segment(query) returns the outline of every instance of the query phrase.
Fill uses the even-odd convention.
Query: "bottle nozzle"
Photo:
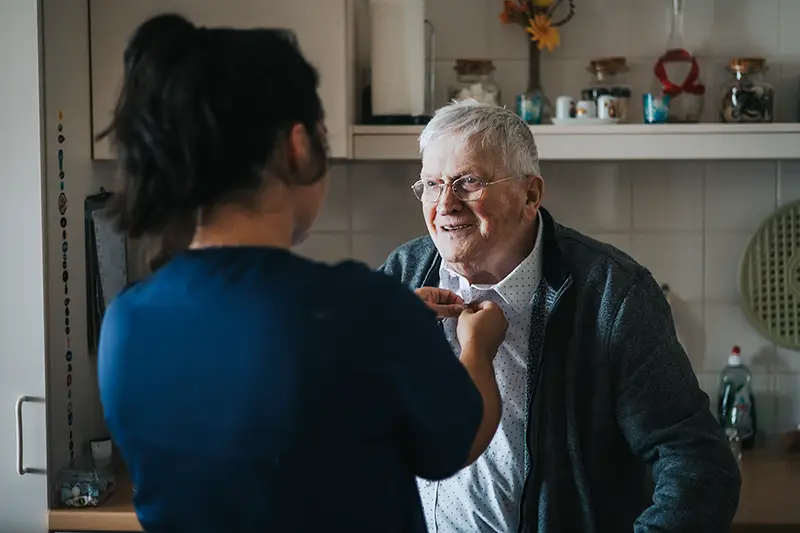
[[[728,366],[742,366],[741,357],[741,350],[738,345],[734,345],[731,350],[728,360]]]

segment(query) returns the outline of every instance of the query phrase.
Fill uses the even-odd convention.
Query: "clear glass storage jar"
[[[467,59],[457,59],[454,68],[457,74],[457,82],[448,89],[449,99],[458,101],[468,99],[473,99],[481,103],[496,105],[500,105],[500,88],[494,83],[492,74],[495,68],[491,60]]]
[[[720,105],[720,121],[728,123],[761,123],[773,121],[774,101],[774,87],[765,80],[765,74],[768,69],[765,58],[733,58],[729,63],[727,69],[731,77],[723,84]]]

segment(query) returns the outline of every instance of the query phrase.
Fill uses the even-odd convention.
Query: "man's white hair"
[[[518,176],[540,176],[540,171],[537,147],[529,126],[516,114],[503,107],[480,103],[474,100],[467,99],[447,105],[437,110],[434,116],[422,131],[419,140],[420,154],[424,154],[425,150],[431,142],[442,137],[457,136],[462,138],[467,149],[490,151],[502,161],[508,174]]]

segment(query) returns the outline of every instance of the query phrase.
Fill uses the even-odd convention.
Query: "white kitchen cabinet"
[[[48,509],[57,505],[53,490],[57,472],[82,451],[86,441],[104,434],[93,361],[87,350],[84,220],[83,198],[99,191],[99,185],[92,160],[88,0],[3,0],[0,4],[0,111],[6,122],[0,133],[0,241],[3,251],[0,266],[0,292],[3,296],[3,318],[0,323],[0,484],[0,532],[43,533],[49,529]]]
[[[355,105],[355,62],[353,28],[354,17],[352,0],[168,0],[90,0],[92,115],[93,132],[97,134],[108,125],[123,77],[122,57],[127,41],[137,26],[156,13],[176,12],[185,16],[197,25],[245,28],[286,28],[295,31],[304,54],[320,73],[320,93],[326,113],[326,122],[330,137],[331,156],[335,158],[349,158],[351,141],[349,128],[353,121]],[[108,141],[94,143],[93,159],[109,159],[113,157]]]
[[[39,10],[36,2],[29,0],[3,0],[0,4],[0,111],[6,126],[0,130],[0,245],[3,249],[0,264],[0,294],[4,295],[0,334],[3,344],[0,350],[0,494],[0,532],[41,533],[46,530],[47,486],[44,470],[47,466],[45,409],[43,403],[46,391],[45,375],[46,343],[45,277],[42,134]],[[15,431],[22,421],[23,457],[18,455]],[[23,419],[16,419],[15,403],[22,397],[32,397],[21,406]],[[21,466],[25,475],[17,472]]]

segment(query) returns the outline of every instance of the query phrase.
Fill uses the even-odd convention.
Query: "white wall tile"
[[[757,419],[758,433],[763,435],[765,432],[770,433],[775,431],[778,405],[778,398],[776,392],[776,376],[769,374],[753,374],[751,385],[753,394],[755,398],[755,403]]]
[[[709,407],[711,412],[716,416],[717,414],[717,408],[718,382],[719,378],[718,374],[712,373],[697,373],[698,382],[701,388],[709,397]]]
[[[559,28],[561,35],[561,45],[552,52],[554,58],[563,59],[583,59],[589,57],[597,58],[615,56],[626,56],[630,48],[629,32],[632,0],[595,0],[584,2],[576,2],[576,14],[570,22]],[[554,18],[561,19],[566,12],[566,6],[563,12],[559,10]]]
[[[590,86],[591,77],[586,70],[588,63],[588,59],[555,59],[550,55],[546,54],[542,56],[541,78],[542,90],[552,106],[559,95],[569,95],[576,99],[580,98],[582,90]]]
[[[706,92],[704,100],[704,107],[701,116],[701,122],[720,122],[720,102],[722,91],[722,84],[728,80],[730,76],[726,69],[729,62],[729,58],[719,58],[700,56],[698,60],[700,70],[701,82],[706,86]]]
[[[608,244],[629,255],[632,255],[632,235],[629,233],[596,233],[589,235],[593,238],[601,242]]]
[[[486,0],[432,0],[426,2],[426,17],[433,24],[436,34],[436,58],[441,59],[474,58],[486,58],[488,54],[488,34]],[[496,16],[492,22],[500,23]]]
[[[800,373],[800,351],[792,350],[778,346],[777,349],[777,356],[774,364],[771,370],[777,373]]]
[[[630,2],[630,16],[628,20],[628,26],[625,30],[629,37],[630,47],[628,53],[629,58],[646,60],[653,63],[665,50],[670,28],[671,2],[660,0],[639,0]]]
[[[779,36],[779,54],[783,56],[795,56],[800,55],[800,36],[797,25],[800,20],[800,3],[795,0],[779,0],[779,16],[778,31],[774,32]]]
[[[777,82],[774,86],[775,94],[774,98],[775,114],[775,120],[778,122],[796,122],[800,120],[799,97],[798,93],[800,90],[800,65],[796,61],[780,63],[776,62],[771,62],[770,72],[779,71],[779,78]],[[800,40],[800,34],[796,37]]]
[[[754,231],[763,220],[774,210],[776,203],[776,162],[743,161],[741,162],[714,162],[708,164],[705,196],[706,216],[706,231],[728,231],[733,230]]]
[[[651,271],[656,280],[661,284],[668,284],[675,296],[682,300],[696,302],[702,301],[703,289],[702,265],[703,259],[703,247],[702,235],[697,233],[689,234],[650,234],[638,233],[633,235],[632,246],[632,256],[639,262]]]
[[[450,102],[450,91],[458,77],[453,69],[455,62],[452,60],[437,60],[434,66],[435,70],[434,89],[434,104],[435,108],[442,107]],[[503,86],[500,90],[504,91]]]
[[[348,165],[340,163],[336,163],[331,166],[330,177],[330,183],[327,197],[321,213],[314,227],[315,231],[345,231],[349,230],[349,214],[350,210],[348,188]]]
[[[351,166],[350,175],[350,184],[352,211],[352,227],[354,231],[361,232],[382,233],[391,235],[397,232],[403,232],[402,228],[407,227],[418,228],[419,233],[425,229],[421,205],[409,187],[418,179],[420,167],[417,163],[399,163],[397,164],[356,164]]]
[[[561,222],[582,232],[614,232],[630,229],[631,215],[631,185],[629,176],[625,173],[621,173],[616,163],[559,163],[558,166],[551,165],[545,180],[545,189],[543,204]]]
[[[393,250],[402,244],[421,235],[417,234],[410,234],[404,237],[396,235],[389,237],[385,235],[362,233],[353,234],[352,242],[353,248],[353,258],[363,262],[374,268],[379,267]]]
[[[702,303],[684,301],[673,294],[670,299],[676,334],[696,372],[704,370],[704,361],[706,350],[706,340],[704,322],[704,307]]]
[[[738,233],[718,233],[708,234],[705,240],[705,298],[707,302],[739,304],[739,269],[742,256],[752,234],[740,232]]]
[[[629,163],[623,168],[630,174],[633,185],[633,226],[635,230],[661,230],[684,231],[690,230],[701,231],[703,227],[703,192],[704,164],[694,162],[677,162],[662,161],[654,162]]]
[[[313,233],[302,243],[292,249],[295,253],[313,260],[333,264],[351,257],[351,238],[349,233],[344,232],[340,233]]]
[[[800,426],[800,395],[797,394],[800,389],[800,374],[781,374],[776,376],[775,386],[777,399],[775,422],[775,429],[778,431],[785,431]]]
[[[488,56],[494,59],[517,60],[527,60],[529,47],[530,36],[521,26],[514,24],[505,25],[500,22],[499,15],[502,10],[503,0],[485,0],[485,18],[487,22]]]
[[[711,24],[706,26],[710,30],[702,52],[720,58],[729,58],[739,56],[751,56],[770,57],[779,53],[779,26],[781,17],[779,11],[779,0],[714,0]]]
[[[528,77],[527,64],[527,60],[494,60],[495,69],[494,76],[495,83],[501,88],[501,105],[513,110],[516,110],[516,95],[524,93],[527,89]]]
[[[800,161],[779,161],[780,176],[777,199],[780,206],[791,202],[800,201]]]

